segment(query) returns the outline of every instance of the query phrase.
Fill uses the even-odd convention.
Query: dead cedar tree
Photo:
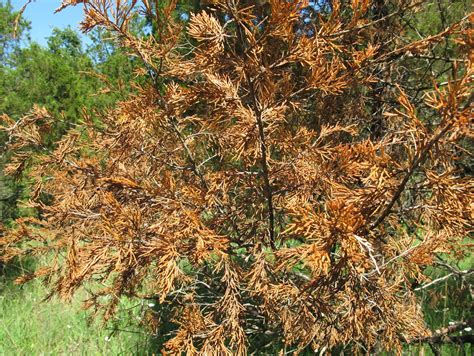
[[[405,18],[424,11],[431,1],[396,0],[385,2],[385,12],[377,11],[380,1],[359,0],[326,2],[314,11],[308,1],[210,1],[186,23],[176,14],[177,1],[64,0],[61,7],[80,4],[84,7],[83,31],[101,27],[111,32],[118,43],[144,62],[138,76],[145,78],[130,97],[104,113],[88,113],[50,151],[42,148],[53,118],[40,107],[16,122],[3,115],[4,128],[9,134],[8,149],[14,154],[7,169],[10,174],[27,177],[32,186],[28,206],[37,209],[37,218],[19,218],[1,242],[3,260],[28,254],[53,256],[49,263],[21,280],[39,277],[50,283],[51,294],[69,299],[79,287],[93,284],[86,305],[108,319],[115,315],[120,296],[156,299],[161,308],[148,316],[150,323],[171,323],[163,342],[163,351],[173,354],[244,354],[272,346],[275,351],[328,350],[344,345],[353,351],[400,350],[403,344],[429,337],[413,286],[428,282],[423,270],[445,252],[455,260],[470,252],[462,243],[472,230],[473,180],[459,169],[458,162],[470,155],[464,143],[472,137],[472,15],[468,15],[429,36],[412,38]],[[454,49],[445,61],[451,69],[443,75],[427,70],[424,82],[410,80],[412,72],[427,63],[434,50],[449,43]],[[133,17],[145,16],[154,27],[151,35],[137,38],[128,27]]]

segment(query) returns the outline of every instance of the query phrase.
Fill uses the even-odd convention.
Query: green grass
[[[119,319],[114,321],[115,331],[111,326],[105,327],[98,320],[89,326],[88,321],[89,312],[82,310],[82,299],[86,296],[86,292],[79,292],[70,304],[56,299],[46,302],[41,302],[47,293],[47,288],[38,281],[33,281],[21,286],[13,284],[13,280],[24,269],[29,270],[31,266],[25,267],[13,264],[0,271],[0,355],[148,355],[161,349],[158,339],[154,340],[138,326],[140,317],[149,306],[144,302],[123,300],[120,306]],[[433,329],[446,325],[451,321],[458,321],[468,318],[472,311],[469,306],[473,304],[468,288],[473,279],[463,280],[452,278],[420,293],[426,320]],[[433,354],[428,345],[415,345],[404,348],[404,355]],[[442,355],[462,355],[464,350],[458,345],[443,345],[440,349]],[[473,267],[472,255],[457,265],[461,269],[468,269]],[[434,278],[445,275],[446,271],[435,270],[427,271]],[[472,345],[465,345],[464,354],[472,354]]]
[[[144,333],[135,326],[132,332],[116,331],[110,328],[103,328],[100,322],[95,322],[90,326],[87,322],[89,313],[81,309],[81,293],[69,304],[56,299],[46,302],[41,302],[48,290],[38,281],[33,281],[21,286],[15,285],[12,281],[12,277],[7,274],[0,275],[0,355],[93,355],[148,354],[151,347],[149,340]],[[131,318],[139,318],[137,311],[128,313],[120,313],[125,320],[117,320],[120,325],[137,325],[137,319],[133,324]],[[129,326],[124,329],[133,329]],[[127,308],[126,304],[122,308]]]

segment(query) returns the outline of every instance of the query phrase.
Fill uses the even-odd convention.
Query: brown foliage
[[[355,349],[399,349],[402,342],[429,337],[411,282],[425,280],[423,270],[442,251],[462,256],[462,239],[472,231],[473,182],[456,167],[461,140],[472,137],[472,59],[466,18],[433,36],[406,44],[400,13],[423,9],[423,2],[396,1],[397,11],[375,20],[369,16],[370,1],[334,2],[331,13],[318,16],[315,36],[303,36],[296,31],[300,18],[297,1],[270,0],[266,6],[253,6],[244,1],[213,1],[206,12],[194,14],[186,28],[173,19],[174,0],[164,9],[156,10],[157,1],[63,0],[64,6],[85,3],[84,32],[101,25],[114,33],[120,43],[142,59],[150,75],[149,84],[137,88],[137,93],[100,117],[100,124],[86,115],[83,123],[64,136],[52,153],[40,149],[51,118],[39,108],[20,121],[7,123],[11,150],[16,152],[8,171],[19,175],[28,166],[27,174],[35,183],[29,205],[39,210],[40,219],[24,219],[1,241],[5,259],[28,253],[55,253],[54,264],[35,273],[50,280],[53,293],[68,298],[87,282],[97,283],[87,304],[111,318],[121,296],[154,298],[171,311],[177,326],[164,346],[169,353],[246,354],[250,340],[267,335],[289,347],[323,349],[352,343]],[[460,43],[452,80],[425,91],[424,101],[414,105],[403,87],[403,57],[424,53],[447,37]],[[374,134],[371,91],[385,69],[392,84],[384,93],[383,113]],[[136,38],[127,30],[131,16],[145,14],[154,20],[159,30],[148,38]],[[378,42],[374,36],[382,20],[386,27]],[[231,22],[222,21],[223,13],[231,14]],[[257,15],[264,27],[253,22]],[[46,204],[45,195],[53,198]]]

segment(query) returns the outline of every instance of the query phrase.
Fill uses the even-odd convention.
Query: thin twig
[[[408,341],[408,344],[423,343],[429,343],[438,344],[457,341],[472,342],[474,337],[471,335],[453,336],[449,336],[452,334],[460,331],[466,328],[472,328],[474,325],[474,317],[465,321],[461,321],[435,331],[433,333],[431,336],[418,338]]]
[[[421,286],[414,289],[416,291],[423,290],[448,279],[453,276],[466,276],[472,274],[474,271],[472,270],[463,270],[465,271],[453,272],[448,274],[442,277],[435,279],[429,283],[426,284]]]
[[[407,173],[398,187],[395,193],[390,201],[382,213],[377,219],[369,228],[374,229],[383,222],[386,217],[391,213],[393,207],[400,197],[404,190],[409,180],[415,171],[418,167],[426,158],[430,150],[448,131],[452,127],[453,123],[452,120],[430,140],[423,148],[419,155],[413,161]]]
[[[208,186],[207,182],[205,180],[204,176],[200,170],[191,151],[186,143],[185,139],[179,129],[175,120],[173,118],[171,121],[171,125],[178,138],[182,145],[187,155],[190,162],[191,162],[191,166],[192,170],[199,178],[203,187],[207,190],[209,189]]]
[[[248,83],[256,120],[259,132],[260,145],[261,153],[261,159],[262,171],[265,184],[265,191],[268,208],[269,232],[271,248],[275,248],[274,223],[273,196],[270,182],[267,158],[267,149],[262,118],[262,114],[257,102],[254,84],[249,76],[247,76]]]

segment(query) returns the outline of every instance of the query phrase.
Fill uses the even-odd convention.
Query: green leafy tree
[[[29,36],[30,23],[23,19],[16,24],[18,13],[14,12],[10,1],[0,1],[0,103],[4,102],[7,88],[4,80],[6,72],[10,63],[9,59],[12,54],[19,50],[20,44],[22,40],[27,40]],[[15,203],[19,196],[18,184],[14,183],[12,179],[5,177],[3,170],[6,156],[3,147],[6,140],[5,135],[0,133],[0,219],[4,221],[15,215],[16,208]],[[14,33],[16,26],[16,35]]]
[[[48,40],[48,47],[44,48],[35,43],[31,43],[29,47],[19,50],[9,58],[13,65],[5,69],[2,77],[3,99],[0,105],[0,110],[14,117],[18,117],[28,111],[35,104],[46,107],[52,113],[56,115],[62,115],[69,121],[75,121],[83,106],[87,105],[92,93],[97,87],[96,80],[85,76],[83,72],[91,71],[93,67],[91,59],[86,55],[82,48],[80,39],[77,33],[70,29],[61,30],[55,29],[52,36]]]
[[[34,105],[45,107],[56,119],[48,135],[48,141],[50,148],[71,126],[76,124],[85,109],[94,108],[94,114],[126,96],[130,92],[134,78],[133,72],[138,61],[128,59],[123,50],[118,49],[114,42],[105,38],[106,34],[99,31],[92,33],[90,38],[92,42],[86,49],[80,36],[72,28],[54,29],[45,46],[30,41],[29,34],[30,24],[24,19],[20,18],[16,27],[18,13],[14,11],[9,1],[5,4],[0,2],[0,91],[0,113],[6,114],[16,120],[31,110]],[[23,180],[15,182],[0,173],[0,213],[2,220],[7,221],[19,214],[16,203],[23,194]],[[3,161],[9,154],[2,149],[0,169],[3,173]],[[0,146],[4,147],[5,137],[0,135]],[[114,90],[101,90],[106,86]],[[17,26],[16,37],[12,36]],[[138,32],[140,24],[136,24]]]
[[[29,33],[30,25],[29,21],[22,19],[16,24],[16,20],[18,16],[18,12],[14,12],[10,0],[6,1],[8,2],[0,1],[0,64],[3,64],[4,60],[10,53],[19,47],[21,41],[29,38]]]
[[[48,140],[51,143],[59,138],[80,115],[83,107],[90,103],[93,94],[97,89],[97,79],[90,78],[80,73],[93,70],[92,62],[82,49],[81,41],[78,35],[71,29],[61,30],[55,29],[48,41],[48,47],[43,47],[33,42],[25,48],[17,48],[6,57],[0,70],[0,111],[14,118],[19,118],[30,110],[35,104],[46,108],[53,114],[62,118],[56,121],[50,133]],[[5,189],[2,213],[4,220],[17,215],[16,201],[22,196],[23,184],[21,180],[15,183],[5,177],[2,181]],[[3,155],[8,156],[7,151]]]

